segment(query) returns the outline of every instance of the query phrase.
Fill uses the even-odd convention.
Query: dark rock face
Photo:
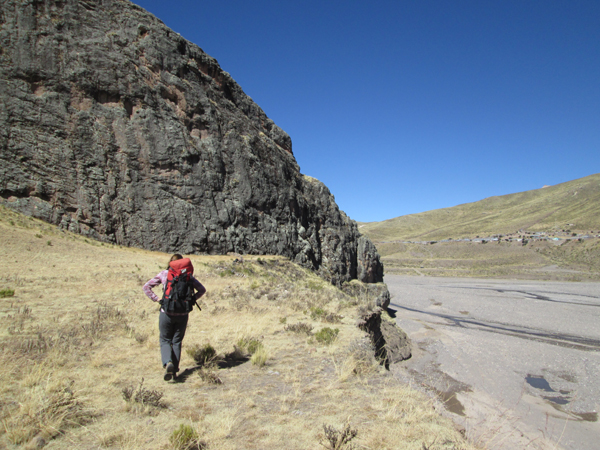
[[[384,312],[383,308],[377,307],[372,310],[368,310],[362,313],[357,323],[359,328],[368,333],[376,350],[376,356],[389,370],[389,365],[408,359],[412,356],[411,349],[411,343],[406,333],[393,323],[386,320],[382,320],[381,316]]]
[[[368,282],[382,282],[383,267],[372,243],[358,232],[356,224],[340,211],[328,189],[321,182],[301,174],[294,156],[290,137],[269,119],[213,58],[134,4],[121,0],[3,0],[0,4],[0,201],[12,208],[67,229],[102,241],[166,252],[280,254],[313,269],[336,284],[356,278]]]

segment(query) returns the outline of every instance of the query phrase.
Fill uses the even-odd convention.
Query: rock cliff
[[[292,152],[292,141],[212,58],[137,5],[121,0],[3,0],[0,4],[0,201],[9,207],[95,239],[118,244],[168,252],[224,254],[228,252],[283,255],[314,270],[336,285],[354,278],[367,282],[382,282],[383,268],[373,244],[358,232],[356,224],[340,211],[328,189],[320,182],[302,174]]]

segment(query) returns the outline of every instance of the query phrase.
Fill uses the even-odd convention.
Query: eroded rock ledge
[[[406,333],[390,321],[382,319],[382,314],[386,314],[380,306],[373,309],[363,311],[357,322],[357,326],[362,330],[368,333],[375,348],[376,357],[389,369],[389,365],[395,363],[411,358],[411,343]]]
[[[383,266],[373,244],[359,233],[355,222],[340,211],[326,185],[302,174],[292,152],[292,140],[243,91],[218,62],[138,6],[123,0],[4,0],[0,6],[0,201],[13,209],[101,241],[168,252],[222,254],[226,253],[283,255],[315,271],[336,285],[355,278],[370,283],[383,280]]]

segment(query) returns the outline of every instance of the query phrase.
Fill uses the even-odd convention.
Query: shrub
[[[186,353],[199,365],[205,365],[215,360],[217,356],[217,353],[210,343],[208,343],[201,346],[197,344],[192,345],[186,349]]]
[[[15,292],[13,289],[4,289],[0,290],[0,298],[13,297]]]
[[[285,330],[287,331],[291,331],[297,333],[305,333],[308,335],[310,335],[312,331],[313,327],[309,324],[304,322],[299,322],[295,324],[289,324],[285,326]]]
[[[323,308],[319,307],[311,307],[310,309],[310,313],[311,319],[315,320],[320,319],[324,316],[325,316],[326,312]]]
[[[343,317],[343,316],[334,313],[330,313],[325,316],[324,320],[329,323],[340,323]]]
[[[324,438],[320,438],[320,442],[327,450],[350,450],[355,448],[355,446],[349,442],[357,436],[357,430],[351,428],[348,423],[342,430],[338,430],[332,426],[323,425],[324,431]]]
[[[124,400],[129,403],[137,403],[143,405],[148,405],[158,407],[164,407],[164,405],[161,401],[163,394],[162,392],[155,390],[148,390],[143,387],[144,379],[143,377],[137,387],[131,386],[122,389],[122,395]]]
[[[198,372],[199,377],[205,382],[207,383],[214,384],[222,384],[223,382],[217,374],[214,368],[209,368],[202,367]]]
[[[196,431],[189,425],[181,424],[176,430],[174,430],[170,437],[170,441],[174,449],[179,450],[189,450],[202,449],[206,448],[206,443],[199,441],[199,437]]]
[[[326,327],[316,332],[314,336],[317,342],[327,345],[330,345],[337,337],[339,333],[339,329],[333,329]]]

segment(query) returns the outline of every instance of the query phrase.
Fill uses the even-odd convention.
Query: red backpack
[[[185,258],[169,262],[167,281],[161,303],[163,310],[167,313],[182,314],[191,312],[195,303],[194,297],[194,287],[192,283],[191,277],[193,273],[193,266],[189,258]]]

